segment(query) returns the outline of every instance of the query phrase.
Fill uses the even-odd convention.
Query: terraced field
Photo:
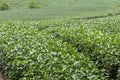
[[[110,13],[119,13],[119,11],[118,7],[120,4],[120,0],[106,0],[102,1],[98,0],[34,0],[35,2],[39,4],[40,8],[36,9],[29,9],[29,7],[28,6],[31,1],[31,0],[0,0],[2,2],[6,2],[10,4],[10,10],[4,11],[0,11],[0,20],[42,20],[40,19],[45,20],[51,19],[54,20],[75,18],[79,18],[95,16],[108,15]]]
[[[120,14],[120,0],[0,0],[0,80],[120,80],[120,18],[119,20]],[[7,9],[2,10],[1,6],[8,7]],[[34,8],[30,8],[30,3],[31,3]]]

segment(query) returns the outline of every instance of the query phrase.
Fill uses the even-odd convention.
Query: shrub
[[[0,3],[0,9],[1,11],[6,10],[8,10],[10,7],[8,3],[2,2],[4,3]]]
[[[120,51],[119,46],[120,48],[120,41],[119,43],[120,35],[119,37],[120,32],[118,28],[117,28],[119,24],[119,20],[107,20],[107,19],[100,21],[96,19],[94,20],[96,21],[92,20],[86,20],[86,22],[81,20],[82,21],[77,21],[79,22],[76,27],[74,24],[74,22],[71,22],[71,26],[67,27],[65,26],[57,28],[54,28],[49,30],[55,37],[60,39],[64,42],[67,42],[71,44],[77,48],[78,52],[85,54],[85,55],[90,57],[90,58],[105,75],[105,76],[110,78],[112,80],[112,79],[116,80],[117,77],[118,79],[119,80],[120,80],[120,74],[117,73],[120,72],[120,61],[119,57],[120,55]]]
[[[118,10],[120,10],[120,5],[119,5],[115,8]]]
[[[109,11],[108,16],[113,16],[114,14],[110,12]]]
[[[31,9],[36,8],[40,8],[40,6],[35,2],[33,1],[29,3],[29,8]]]
[[[1,36],[0,37],[0,63],[1,61],[4,65],[5,63],[5,68],[7,75],[8,80],[84,80],[106,80],[102,73],[90,59],[91,58],[87,57],[83,54],[78,53],[75,48],[71,45],[67,43],[63,43],[62,41],[47,33],[47,31],[43,30],[38,30],[40,29],[36,26],[42,27],[40,26],[44,26],[42,22],[26,22],[24,21],[22,22],[19,21],[15,23],[13,22],[12,21],[9,25],[8,22],[1,24],[0,31]],[[48,24],[50,23],[46,23],[45,25]]]

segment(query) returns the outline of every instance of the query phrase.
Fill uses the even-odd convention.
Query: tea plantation
[[[55,20],[75,18],[94,17],[93,16],[115,15],[114,14],[120,13],[120,0],[0,0],[0,13],[0,20],[32,20]],[[1,2],[4,7],[1,8]],[[6,2],[8,5],[8,6],[5,4]],[[3,11],[1,11],[1,10],[5,10]],[[30,3],[33,2],[32,4]],[[4,2],[4,6],[3,4]],[[7,9],[9,10],[6,10]]]
[[[47,21],[49,20],[41,21],[11,21],[1,22],[0,25],[0,62],[4,67],[5,73],[7,77],[8,80],[120,80],[120,19],[94,19],[90,20],[77,20],[55,21]]]

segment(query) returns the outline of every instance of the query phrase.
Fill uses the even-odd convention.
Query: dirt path
[[[7,80],[5,77],[4,73],[3,72],[3,68],[1,64],[0,66],[0,80]]]
[[[0,80],[7,80],[6,76],[0,72]]]
[[[4,80],[1,72],[0,73],[0,80]]]

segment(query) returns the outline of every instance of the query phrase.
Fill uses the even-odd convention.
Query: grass
[[[57,1],[51,0],[36,0],[36,2],[40,4],[41,8],[37,9],[29,9],[28,6],[31,1],[27,0],[26,1],[20,0],[5,0],[3,1],[7,2],[11,5],[11,9],[7,11],[0,11],[0,16],[1,20],[39,20],[43,19],[41,20],[52,19],[63,19],[76,18],[80,18],[92,16],[101,15],[106,15],[110,12],[114,13],[118,13],[119,11],[116,7],[119,5],[120,1],[118,0],[106,0],[102,1],[94,0],[55,0]]]

